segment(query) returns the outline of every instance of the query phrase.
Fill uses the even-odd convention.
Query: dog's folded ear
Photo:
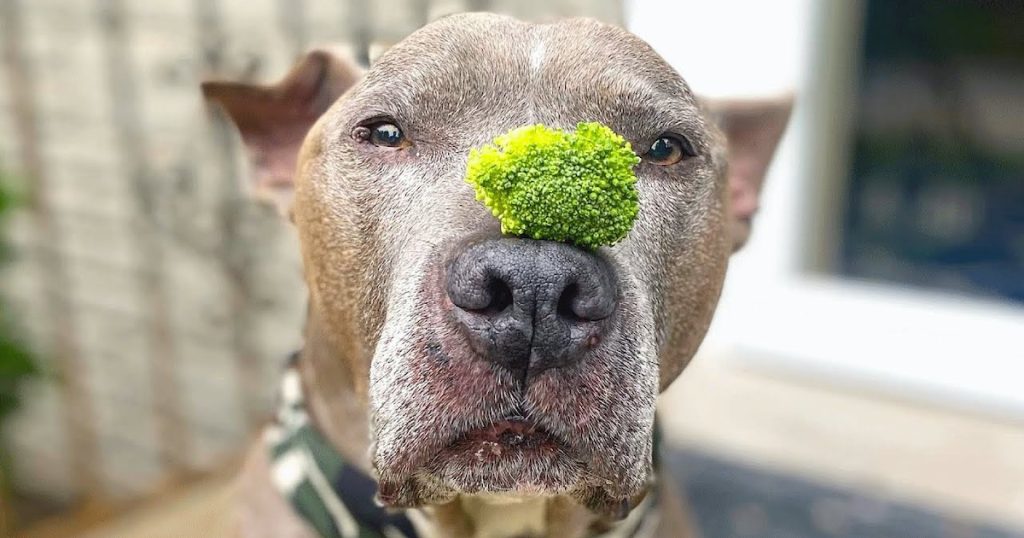
[[[726,137],[728,150],[729,227],[734,251],[742,247],[750,235],[753,218],[758,210],[760,193],[764,178],[777,146],[786,128],[794,102],[792,94],[783,97],[753,100],[703,100],[704,106]]]
[[[276,84],[266,85],[219,81],[206,81],[200,86],[207,100],[219,104],[235,124],[249,152],[253,168],[252,190],[254,194],[272,201],[285,214],[291,202],[298,154],[305,136],[316,121],[339,97],[359,80],[363,71],[353,60],[328,49],[316,49],[305,54],[284,78]]]

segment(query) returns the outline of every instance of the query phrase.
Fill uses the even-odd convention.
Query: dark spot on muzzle
[[[470,244],[454,255],[448,267],[446,288],[453,307],[453,314],[475,352],[490,361],[510,370],[522,380],[551,368],[562,368],[574,364],[600,343],[617,302],[618,292],[613,271],[607,262],[596,255],[566,244],[517,238],[499,238]]]

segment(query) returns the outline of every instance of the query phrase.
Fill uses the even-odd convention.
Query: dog
[[[670,480],[656,480],[655,405],[658,396],[686,367],[710,325],[730,255],[747,241],[764,175],[790,115],[792,98],[710,103],[694,95],[679,74],[642,40],[620,28],[584,18],[537,25],[493,14],[460,14],[434,21],[393,46],[366,71],[330,47],[311,51],[275,86],[206,81],[202,91],[234,121],[253,161],[252,190],[278,207],[297,229],[309,297],[304,347],[291,368],[283,393],[293,399],[278,428],[252,450],[239,479],[238,534],[248,537],[305,537],[358,535],[368,517],[379,535],[474,537],[693,536],[683,502]],[[641,209],[631,232],[619,243],[590,252],[562,243],[507,237],[464,179],[468,152],[513,128],[537,123],[568,130],[586,121],[601,121],[626,139],[643,161],[635,167]],[[324,466],[351,474],[354,489],[376,490],[375,506],[352,506],[345,488]],[[287,466],[268,448],[300,430],[320,440],[288,452]],[[302,489],[317,500],[313,516],[290,498]],[[321,466],[315,459],[325,452],[337,453]]]

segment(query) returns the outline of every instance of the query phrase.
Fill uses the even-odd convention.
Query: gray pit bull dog
[[[256,190],[275,202],[296,226],[310,295],[305,347],[296,363],[309,422],[348,465],[375,479],[382,507],[405,511],[420,536],[593,536],[602,533],[688,535],[682,503],[668,480],[657,482],[651,460],[656,398],[688,364],[711,321],[730,254],[746,242],[764,174],[789,116],[791,100],[702,104],[673,69],[642,40],[617,27],[582,19],[535,25],[496,15],[469,14],[446,17],[423,28],[386,52],[367,72],[327,49],[310,52],[281,82],[271,87],[209,81],[202,90],[232,117],[253,157]],[[537,123],[568,129],[589,120],[602,122],[623,136],[643,159],[636,169],[641,210],[629,237],[613,246],[588,252],[566,244],[507,237],[464,180],[468,151],[515,127]],[[317,536],[314,524],[298,515],[282,494],[268,451],[262,445],[252,452],[240,481],[242,536]],[[644,499],[658,499],[629,530],[616,521],[639,512]]]

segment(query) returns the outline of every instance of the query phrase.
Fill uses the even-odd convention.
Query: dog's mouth
[[[566,451],[566,444],[531,420],[520,414],[513,414],[486,426],[472,429],[459,436],[438,455],[443,458],[468,456],[468,463],[493,463],[513,457],[521,457],[533,453],[534,456],[556,456]]]
[[[455,435],[452,441],[441,447],[416,474],[438,488],[438,492],[475,494],[480,493],[492,493],[524,495],[546,495],[567,493],[578,485],[581,477],[581,465],[577,457],[577,449],[573,444],[564,440],[524,414],[515,412],[483,426],[474,427]]]

